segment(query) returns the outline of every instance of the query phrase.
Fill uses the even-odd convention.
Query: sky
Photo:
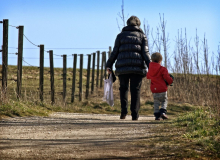
[[[34,45],[44,44],[45,50],[53,50],[54,55],[54,67],[62,67],[63,63],[61,55],[65,54],[68,56],[67,67],[72,69],[73,63],[73,59],[72,54],[84,54],[84,68],[86,68],[87,61],[87,55],[97,51],[108,51],[109,46],[113,47],[116,36],[120,33],[116,19],[117,17],[120,27],[122,27],[122,22],[118,14],[121,10],[122,0],[0,0],[0,20],[9,19],[9,46],[8,52],[12,54],[9,54],[8,65],[17,65],[17,56],[13,54],[17,53],[18,41],[18,29],[12,26],[24,25],[24,35],[33,43],[30,43],[25,37],[23,47],[24,47],[23,54],[24,60],[23,65],[39,66],[39,48]],[[171,54],[177,34],[179,29],[187,30],[187,37],[193,41],[197,30],[198,36],[202,39],[205,34],[208,41],[209,51],[216,53],[220,42],[220,0],[132,0],[124,0],[124,10],[126,19],[133,15],[138,16],[142,23],[141,27],[143,30],[143,24],[144,20],[149,26],[155,30],[161,20],[159,14],[163,14],[166,21],[166,31],[169,35],[170,47],[169,51]],[[49,67],[49,54],[45,51],[45,67]],[[0,23],[0,45],[2,45],[3,25]]]

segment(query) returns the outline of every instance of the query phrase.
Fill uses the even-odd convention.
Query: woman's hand
[[[111,69],[107,69],[108,74],[111,74],[112,73]]]

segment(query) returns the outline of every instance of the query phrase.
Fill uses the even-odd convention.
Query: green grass
[[[213,152],[219,159],[220,157],[220,121],[216,120],[215,116],[211,111],[204,108],[199,108],[193,111],[189,112],[188,112],[180,116],[176,119],[174,121],[174,125],[180,127],[185,127],[186,131],[182,136],[188,139],[192,140],[196,142],[196,145],[204,147],[207,151]]]
[[[155,128],[152,128],[151,131],[152,135],[146,135],[146,138],[142,138],[140,141],[131,143],[134,145],[137,145],[143,147],[143,155],[147,155],[150,159],[152,154],[154,158],[163,159],[220,159],[220,121],[217,121],[214,114],[210,111],[198,106],[194,106],[187,104],[178,104],[172,103],[167,107],[173,110],[167,112],[173,114],[169,120],[164,121],[150,122],[146,122],[146,124],[151,123],[155,123]],[[152,104],[149,100],[145,103],[152,105]]]
[[[0,106],[0,117],[9,116],[7,117],[22,116],[48,116],[50,113],[55,112],[61,112],[80,113],[84,113],[105,114],[116,114],[120,115],[121,112],[120,101],[119,99],[115,99],[113,107],[109,106],[106,102],[102,101],[102,98],[89,98],[91,99],[81,101],[81,102],[77,101],[73,103],[68,103],[64,106],[62,102],[58,102],[53,105],[50,104],[45,102],[43,103],[38,100],[33,101],[15,100],[8,100],[3,103]],[[183,104],[169,103],[168,106],[168,115],[170,118],[174,118],[177,114],[181,113],[181,112],[193,110],[193,106],[192,106],[188,104]],[[143,102],[145,101],[141,102],[141,106],[139,112],[140,116],[143,115],[153,116],[153,101],[149,101]],[[130,109],[130,102],[128,105],[128,115],[130,115],[131,114]]]
[[[100,101],[97,102],[93,101],[88,101],[88,100],[80,102],[76,102],[72,104],[71,103],[64,105],[56,105],[58,104],[51,105],[47,103],[42,103],[38,101],[33,102],[20,100],[20,101],[9,100],[4,103],[1,103],[0,108],[0,119],[4,117],[10,117],[21,116],[19,117],[26,116],[48,116],[50,113],[55,112],[86,113],[107,114],[120,114],[120,109],[119,100],[118,102],[116,101],[114,107],[109,106],[106,102]]]
[[[2,117],[9,116],[7,117],[22,116],[47,116],[51,113],[52,109],[47,106],[46,106],[43,104],[37,104],[29,102],[17,101],[10,100],[8,103],[5,103],[1,104],[0,109],[0,118]]]
[[[155,132],[158,133],[151,138],[139,142],[138,145],[143,145],[143,147],[153,147],[152,153],[159,148],[159,152],[163,152],[166,154],[167,151],[172,152],[179,158],[194,158],[209,157],[220,158],[220,123],[218,115],[219,112],[213,113],[214,110],[218,111],[219,107],[199,108],[193,105],[189,104],[191,101],[195,102],[203,100],[204,102],[209,101],[218,103],[218,95],[213,96],[209,93],[214,93],[213,88],[219,88],[219,76],[212,76],[200,75],[200,79],[197,75],[192,75],[189,79],[190,84],[194,84],[191,87],[182,85],[182,81],[188,84],[188,81],[184,81],[183,75],[179,74],[175,77],[175,83],[176,87],[169,88],[169,97],[172,101],[179,102],[181,101],[189,103],[176,103],[169,101],[167,110],[170,121],[154,122],[156,124],[162,124],[158,127],[155,127]],[[17,66],[8,66],[8,85],[7,98],[0,101],[0,119],[4,117],[27,116],[47,116],[51,113],[56,112],[86,113],[105,114],[115,114],[120,115],[121,109],[120,110],[119,91],[118,92],[119,85],[117,80],[114,84],[114,91],[115,105],[111,107],[106,103],[102,101],[103,89],[96,88],[96,76],[95,79],[95,90],[93,95],[90,94],[88,101],[84,96],[82,102],[78,102],[78,93],[79,69],[76,73],[76,81],[75,102],[71,103],[72,71],[71,67],[67,69],[67,102],[65,106],[62,101],[62,68],[54,68],[55,78],[55,105],[50,105],[50,77],[49,68],[45,68],[44,73],[44,99],[43,104],[39,99],[39,69],[36,67],[23,67],[22,88],[22,96],[19,102],[16,97],[16,90]],[[143,81],[141,96],[143,98],[141,101],[140,116],[143,115],[153,116],[153,106],[152,95],[149,88],[149,82],[145,78]],[[83,97],[85,94],[85,89],[87,74],[85,68],[83,71]],[[204,81],[204,77],[209,77],[209,83],[208,84],[211,88],[204,87],[204,83],[197,83]],[[209,90],[199,90],[194,92],[194,90],[203,88],[196,86],[200,85]],[[201,93],[206,93],[204,97],[200,97]],[[192,89],[186,91],[187,95],[183,91],[187,89]],[[181,85],[177,85],[178,81]],[[130,110],[128,110],[128,114],[130,114]]]

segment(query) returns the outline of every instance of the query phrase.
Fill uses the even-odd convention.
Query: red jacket
[[[168,88],[165,82],[165,79],[169,85],[170,84],[174,81],[173,80],[168,73],[168,70],[164,67],[160,65],[161,64],[155,62],[151,62],[149,65],[149,69],[147,75],[147,79],[151,79],[151,86],[150,86],[152,93],[157,93],[166,92]]]

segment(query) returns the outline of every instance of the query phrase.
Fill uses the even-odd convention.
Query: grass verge
[[[53,105],[47,103],[43,103],[39,101],[25,101],[19,100],[21,101],[8,100],[1,104],[0,107],[0,118],[3,117],[26,116],[48,116],[50,113],[55,112],[61,112],[80,113],[84,113],[105,114],[116,114],[120,115],[121,111],[120,105],[120,101],[115,99],[114,103],[114,107],[109,106],[106,102],[102,101],[102,99],[91,99],[89,100],[85,100],[81,102],[68,103],[64,106],[61,102],[60,104],[57,103]],[[169,110],[168,111],[171,118],[175,117],[178,113],[185,111],[189,111],[193,109],[192,105],[187,104],[183,104],[169,103],[168,106]],[[142,115],[148,115],[153,116],[153,102],[151,101],[145,101],[147,102],[142,101],[139,114]],[[129,109],[128,110],[128,115],[132,114],[131,113]],[[130,104],[127,105],[130,106]]]
[[[173,115],[169,120],[149,122],[146,122],[146,124],[150,123],[154,123],[156,127],[151,130],[152,134],[151,136],[147,136],[136,142],[133,142],[132,144],[143,148],[143,156],[148,155],[148,158],[169,159],[220,159],[220,123],[212,112],[208,109],[204,109],[203,107],[199,107],[186,104],[169,104],[169,115]],[[173,111],[179,111],[179,115],[178,113]]]
[[[19,117],[28,116],[47,116],[54,111],[62,111],[62,109],[60,107],[48,105],[48,104],[32,102],[22,101],[16,101],[10,100],[6,102],[8,103],[2,103],[0,106],[0,119],[4,117],[10,117],[21,116]]]
[[[196,144],[196,145],[201,146],[207,151],[211,153],[217,157],[220,158],[220,121],[216,119],[215,115],[209,110],[201,107],[197,109],[192,112],[187,112],[186,114],[182,115],[175,120],[174,121],[174,125],[178,127],[185,127],[187,132],[182,135],[182,136],[190,140],[192,140],[197,143]]]

